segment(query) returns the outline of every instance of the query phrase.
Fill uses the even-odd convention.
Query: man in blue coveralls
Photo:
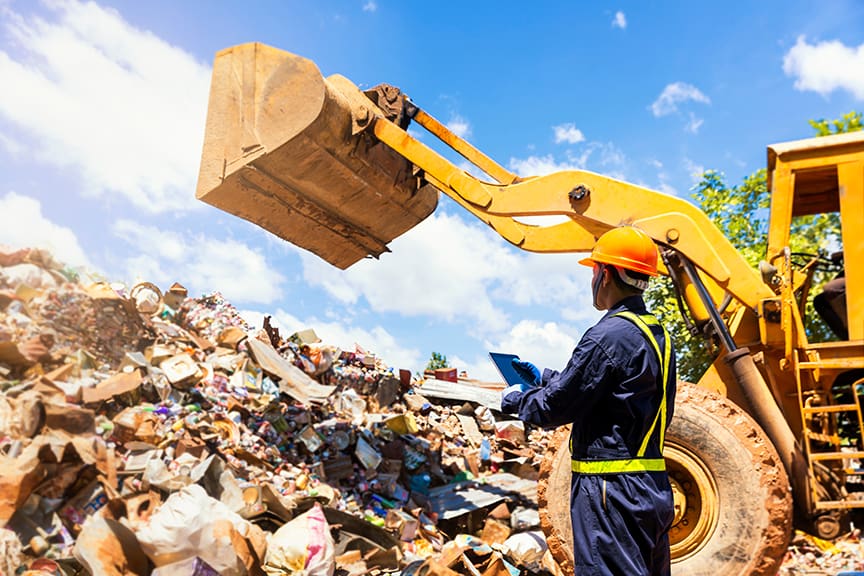
[[[570,447],[572,462],[571,507],[576,575],[612,575],[616,576],[669,575],[671,570],[668,533],[674,516],[673,497],[662,454],[665,431],[673,415],[676,386],[675,358],[668,333],[647,310],[642,297],[650,276],[657,276],[657,248],[648,235],[635,227],[624,226],[607,231],[598,240],[590,256],[579,263],[593,267],[592,290],[595,308],[609,311],[584,334],[563,371],[544,370],[543,374],[532,364],[515,358],[512,365],[529,384],[511,385],[502,392],[502,412],[517,413],[523,421],[548,428],[572,423]]]

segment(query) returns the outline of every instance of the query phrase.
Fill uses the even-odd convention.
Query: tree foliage
[[[740,185],[728,186],[722,173],[712,170],[704,172],[701,180],[693,189],[692,199],[730,241],[750,265],[756,267],[766,254],[767,242],[769,197],[766,170],[760,169],[744,179]],[[685,319],[681,314],[674,288],[669,277],[655,282],[646,294],[646,302],[675,338],[679,378],[693,382],[697,381],[712,362],[714,353],[701,335],[692,334]],[[832,239],[838,242],[840,229],[839,213],[798,216],[791,221],[790,252],[827,256]],[[836,120],[809,121],[819,136],[862,130],[861,113],[851,112]],[[805,310],[805,327],[810,341],[825,341],[835,338],[814,312],[811,299],[818,290],[811,290]],[[818,287],[832,276],[829,272],[816,271],[812,286]]]
[[[864,129],[864,125],[862,125],[862,113],[853,111],[844,115],[839,119],[829,121],[824,119],[814,120],[809,120],[809,124],[814,128],[818,136],[826,136],[835,134],[859,131]]]
[[[433,370],[441,368],[449,368],[450,366],[449,362],[446,356],[440,353],[433,351],[429,360],[426,367],[426,370]]]

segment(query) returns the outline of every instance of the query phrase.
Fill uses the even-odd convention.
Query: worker
[[[668,533],[674,516],[673,497],[662,453],[665,431],[672,417],[676,388],[675,358],[668,333],[647,310],[642,295],[651,276],[657,275],[657,249],[650,237],[638,228],[626,226],[612,229],[599,238],[590,256],[579,263],[593,267],[592,290],[594,307],[608,312],[584,334],[563,371],[543,370],[516,357],[512,365],[527,383],[508,386],[502,393],[502,411],[517,414],[523,421],[546,428],[572,424],[570,443],[572,471],[570,509],[574,540],[575,573],[579,575],[669,575],[671,571]]]
[[[841,266],[840,272],[831,280],[824,284],[821,292],[814,297],[813,304],[815,309],[836,336],[842,340],[849,340],[846,298],[846,284],[845,271],[843,267],[843,252],[839,251],[831,255],[831,259],[836,265]]]

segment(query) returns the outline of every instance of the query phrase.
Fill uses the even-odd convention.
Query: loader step
[[[822,406],[806,407],[802,410],[804,414],[835,413],[851,411],[853,412],[858,411],[858,404],[838,404],[836,405]]]
[[[855,509],[864,508],[864,500],[831,500],[827,501],[816,502],[814,507],[818,510],[843,509]]]
[[[812,461],[839,460],[846,459],[860,459],[864,458],[864,451],[858,451],[854,452],[829,452],[811,453],[808,458]]]
[[[842,440],[839,435],[835,434],[828,434],[817,432],[808,429],[804,431],[809,439],[821,442],[835,445],[836,446],[840,444]]]

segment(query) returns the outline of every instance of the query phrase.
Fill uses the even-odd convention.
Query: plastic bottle
[[[491,458],[491,444],[488,438],[484,437],[481,442],[480,447],[480,459],[484,462],[488,462]]]

